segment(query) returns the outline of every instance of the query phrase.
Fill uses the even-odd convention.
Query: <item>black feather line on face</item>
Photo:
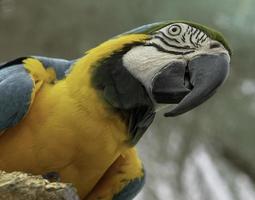
[[[171,51],[164,48],[154,43],[149,43],[151,44],[146,44],[143,46],[151,46],[156,48],[157,50],[162,52],[171,54],[176,55],[185,55],[196,52],[194,50],[182,52],[175,51]]]
[[[194,34],[192,33],[191,32],[189,39],[190,43],[194,46],[197,47],[193,40],[193,38]]]
[[[167,46],[174,48],[184,50],[189,49],[193,49],[195,48],[191,48],[191,47],[187,45],[185,46],[181,46],[173,45],[168,42],[163,38],[160,36],[156,35],[156,36],[153,37],[157,39],[158,39]]]
[[[197,42],[198,43],[202,42],[200,43],[204,42],[201,40],[208,38],[207,37],[207,36],[204,32],[201,37],[200,35],[200,37]],[[206,40],[204,40],[204,41],[205,41]]]
[[[184,43],[186,42],[186,37],[185,39],[186,33],[186,31],[182,36],[182,38],[181,38]]]
[[[173,41],[179,44],[180,44],[180,41],[176,40],[178,39],[172,38],[170,37],[165,34],[164,32],[160,31],[159,32],[160,34],[167,39],[171,41]]]
[[[205,42],[208,37],[206,34],[203,36],[203,40],[202,38],[201,43]]]
[[[201,32],[201,30],[199,30],[195,38],[198,39],[198,37]]]

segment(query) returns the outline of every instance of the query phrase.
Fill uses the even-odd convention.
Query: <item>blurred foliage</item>
[[[255,163],[255,125],[254,121],[255,117],[255,59],[254,55],[255,47],[254,43],[255,39],[255,0],[216,0],[212,1],[198,0],[160,0],[156,1],[150,0],[121,1],[113,0],[104,1],[94,0],[64,0],[60,1],[52,0],[37,1],[31,0],[0,0],[0,60],[3,61],[23,55],[41,55],[73,59],[82,56],[85,51],[111,37],[140,25],[165,20],[185,19],[205,24],[223,32],[233,49],[232,66],[230,77],[216,95],[206,103],[193,111],[176,118],[164,118],[160,112],[156,121],[139,145],[140,151],[148,171],[146,188],[143,194],[143,199],[164,199],[163,195],[177,199],[203,199],[205,195],[210,199],[243,199],[243,194],[237,193],[236,188],[241,191],[239,183],[248,183],[246,188],[250,187],[250,179],[254,181]],[[215,163],[215,173],[224,179],[226,187],[223,191],[231,191],[228,196],[224,195],[219,198],[208,197],[209,193],[214,190],[204,188],[203,180],[200,181],[200,186],[205,191],[196,197],[188,197],[192,182],[188,184],[194,174],[201,178],[203,173],[203,163]],[[242,173],[247,174],[250,178],[246,179]],[[200,164],[200,158],[204,159]]]

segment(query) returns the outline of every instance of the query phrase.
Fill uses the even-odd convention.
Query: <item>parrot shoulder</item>
[[[28,57],[21,57],[2,64],[0,64],[0,133],[2,133],[7,129],[16,125],[28,112],[30,107],[31,107],[36,94],[44,83],[54,84],[55,82],[64,78],[66,71],[70,68],[74,61],[70,61],[61,59],[41,57],[37,56],[30,56]]]

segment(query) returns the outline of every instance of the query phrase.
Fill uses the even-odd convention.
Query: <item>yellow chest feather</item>
[[[117,114],[109,110],[98,96],[93,89],[87,89],[88,99],[84,99],[82,106],[69,94],[68,88],[63,80],[55,85],[45,84],[36,97],[29,113],[22,122],[15,127],[8,130],[1,136],[0,145],[0,168],[8,171],[21,170],[37,174],[41,174],[54,171],[60,173],[61,181],[73,183],[83,195],[90,191],[103,174],[127,146],[125,144],[127,137],[127,131],[124,122],[119,118]]]

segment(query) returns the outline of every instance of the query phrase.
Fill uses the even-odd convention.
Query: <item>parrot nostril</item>
[[[212,49],[221,47],[221,44],[217,42],[212,42],[214,43],[211,43],[209,48]]]

